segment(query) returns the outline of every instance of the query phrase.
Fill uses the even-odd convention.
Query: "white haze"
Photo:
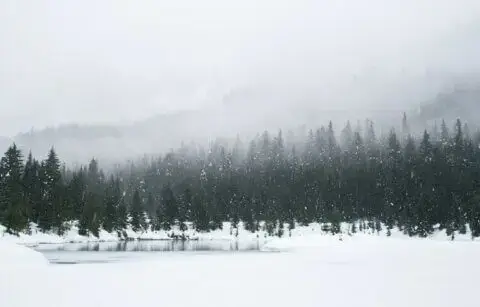
[[[479,66],[480,2],[472,0],[410,0],[320,1],[254,0],[232,1],[218,0],[152,1],[28,1],[2,0],[0,4],[0,135],[12,136],[21,131],[68,123],[125,123],[148,118],[156,114],[195,109],[204,110],[191,118],[182,119],[182,132],[167,131],[172,142],[194,133],[208,136],[245,129],[255,130],[279,125],[267,123],[277,116],[283,123],[302,124],[303,115],[312,116],[330,109],[345,110],[358,115],[360,110],[403,110],[415,106],[455,83],[458,78],[477,73]],[[152,140],[157,131],[147,131],[135,153],[154,151],[160,147],[142,147],[144,143],[165,142],[158,139]],[[80,146],[70,151],[85,150],[92,155],[102,147],[101,141],[95,148]],[[215,120],[207,117],[211,109],[215,110]],[[131,133],[137,139],[143,128]],[[223,110],[225,104],[234,105],[233,109]],[[118,154],[118,143],[112,150]]]

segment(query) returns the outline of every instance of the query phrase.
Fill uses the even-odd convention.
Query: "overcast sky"
[[[424,76],[427,69],[461,72],[478,69],[479,33],[480,1],[476,0],[353,0],[323,1],[249,0],[233,1],[219,0],[149,1],[95,0],[73,1],[34,1],[2,0],[0,6],[0,135],[10,135],[36,127],[72,122],[111,122],[138,119],[157,113],[181,109],[195,108],[218,103],[221,96],[229,91],[245,87],[266,86],[296,93],[319,87],[342,90],[357,77],[366,76],[379,82]],[[345,105],[355,104],[351,99]]]

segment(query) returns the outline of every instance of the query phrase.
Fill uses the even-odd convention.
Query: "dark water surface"
[[[138,241],[116,242],[84,243],[46,244],[40,244],[34,248],[43,254],[52,264],[67,264],[106,263],[124,261],[132,261],[158,259],[158,257],[172,256],[181,254],[186,255],[241,252],[251,252],[260,251],[260,243],[256,241],[241,242],[224,240],[211,240],[207,241]]]

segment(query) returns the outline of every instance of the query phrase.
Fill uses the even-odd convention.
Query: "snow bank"
[[[139,305],[146,306],[227,306],[231,307],[260,306],[291,306],[314,307],[322,306],[389,307],[449,307],[453,306],[478,307],[477,280],[480,275],[479,257],[480,245],[464,242],[388,238],[384,236],[361,235],[337,241],[338,236],[306,235],[291,239],[304,246],[316,245],[321,248],[310,253],[231,253],[193,254],[173,253],[155,254],[147,260],[102,264],[49,266],[43,274],[31,274],[29,270],[4,275],[0,269],[0,306],[33,306],[44,307],[67,306],[71,307],[102,306],[130,307]]]
[[[356,246],[352,251],[356,253],[360,249],[354,250],[360,246],[370,248],[377,248],[380,244],[384,245],[393,242],[394,247],[401,246],[406,243],[411,244],[422,244],[422,242],[439,243],[457,243],[480,243],[480,238],[472,238],[467,224],[467,234],[461,234],[456,230],[453,242],[451,236],[447,236],[445,230],[440,230],[436,229],[433,234],[426,238],[414,237],[410,237],[397,228],[391,229],[388,236],[386,228],[383,224],[380,232],[369,230],[363,231],[352,234],[349,231],[352,225],[344,222],[341,226],[342,233],[334,235],[323,229],[321,224],[313,223],[308,226],[298,227],[291,231],[291,235],[285,236],[281,238],[275,237],[270,237],[262,247],[263,251],[308,251],[325,248],[332,248],[345,249],[345,246]]]
[[[315,234],[310,235],[293,237],[279,238],[273,238],[269,240],[263,245],[262,250],[267,251],[281,251],[304,250],[309,249],[330,248],[337,245],[341,244],[343,240],[343,236],[338,236]]]
[[[4,226],[0,225],[0,240],[26,245],[49,244],[77,243],[100,242],[118,242],[124,240],[172,240],[176,237],[183,237],[193,240],[237,240],[241,241],[250,240],[265,240],[267,236],[265,231],[261,230],[255,233],[245,230],[241,223],[237,229],[232,228],[229,222],[223,223],[223,228],[208,232],[200,232],[196,231],[191,223],[187,223],[188,229],[182,232],[178,227],[173,227],[170,231],[162,230],[158,231],[148,230],[135,231],[130,227],[120,233],[114,232],[109,233],[101,228],[98,237],[91,235],[85,236],[79,235],[76,222],[71,222],[67,231],[61,236],[53,232],[44,233],[39,230],[36,224],[31,223],[30,228],[30,233],[21,233],[18,235],[13,235],[6,233]]]
[[[206,240],[204,241],[213,240],[238,240],[242,241],[247,240],[252,240],[266,238],[266,232],[262,230],[253,233],[245,229],[242,223],[239,223],[238,229],[232,227],[230,222],[224,222],[221,229],[205,232],[200,232],[196,231],[191,223],[186,223],[188,229],[182,232],[178,227],[174,227],[170,230],[166,231],[165,230],[155,231],[150,230],[138,232],[136,232],[129,228],[125,231],[129,239],[148,240],[170,240],[176,236],[184,237],[191,240]]]
[[[27,247],[6,241],[0,240],[0,271],[8,269],[13,269],[39,267],[45,267],[48,263],[47,259],[40,253],[33,250]]]
[[[116,233],[109,233],[104,230],[101,230],[98,238],[92,235],[84,236],[79,235],[77,226],[73,223],[67,231],[61,236],[53,232],[49,232],[45,233],[39,230],[36,224],[31,223],[30,228],[30,233],[21,233],[18,235],[13,235],[6,232],[4,226],[0,225],[0,241],[7,241],[9,242],[27,245],[48,244],[76,243],[93,242],[97,242],[120,241]]]
[[[147,230],[135,231],[130,227],[119,234],[116,232],[108,232],[102,229],[99,233],[98,237],[92,235],[84,236],[78,234],[77,222],[70,222],[68,226],[69,230],[61,236],[53,232],[44,233],[40,231],[36,225],[32,223],[30,226],[30,233],[21,233],[17,236],[6,233],[4,227],[0,224],[0,240],[28,245],[47,244],[79,243],[98,242],[118,242],[124,240],[171,240],[177,237],[183,237],[193,240],[218,240],[241,241],[250,241],[255,240],[261,243],[270,242],[267,246],[277,249],[288,249],[295,248],[292,246],[288,247],[289,244],[295,244],[298,248],[298,244],[311,245],[314,241],[321,245],[326,241],[348,240],[351,238],[351,223],[341,223],[341,236],[338,235],[332,236],[330,232],[324,228],[325,225],[318,223],[313,223],[303,226],[297,225],[295,229],[289,230],[287,224],[284,225],[283,234],[284,239],[279,239],[275,236],[269,236],[265,230],[262,223],[259,231],[253,233],[245,229],[240,222],[238,228],[233,228],[229,222],[223,222],[223,228],[208,232],[197,232],[191,223],[187,223],[187,231],[181,231],[177,226],[168,231],[163,230],[157,231]],[[362,236],[366,235],[371,236],[382,236],[386,238],[387,234],[386,226],[382,225],[382,230],[378,232],[369,229],[360,231],[357,223],[357,233],[352,235],[354,237]],[[446,235],[445,230],[437,230],[427,239],[437,241],[450,241],[451,237]],[[411,239],[401,231],[393,228],[390,232],[390,238]],[[455,241],[472,241],[469,229],[467,228],[467,233],[462,235],[457,232],[455,234]],[[316,235],[316,239],[311,238],[306,241],[302,237]],[[296,238],[300,236],[300,240],[290,241],[289,238]],[[480,241],[480,238],[475,238],[473,241]]]

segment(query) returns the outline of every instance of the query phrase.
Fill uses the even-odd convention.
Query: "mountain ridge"
[[[68,163],[85,163],[94,156],[101,161],[120,162],[147,154],[155,155],[177,147],[183,142],[196,142],[204,144],[218,137],[234,138],[238,133],[250,137],[264,130],[294,129],[302,125],[313,128],[327,124],[331,119],[338,133],[348,119],[353,123],[369,118],[375,121],[377,128],[397,122],[400,124],[402,113],[407,112],[413,129],[421,130],[435,122],[444,119],[449,123],[458,117],[475,127],[480,117],[480,86],[457,86],[453,91],[442,93],[431,99],[420,104],[415,110],[396,108],[372,109],[329,107],[328,108],[307,104],[308,108],[300,101],[295,104],[287,104],[276,107],[274,103],[268,104],[260,104],[263,100],[276,101],[267,93],[248,95],[244,97],[240,94],[231,94],[225,97],[221,106],[194,110],[187,110],[171,113],[153,115],[146,119],[124,124],[65,124],[18,134],[12,138],[0,137],[0,146],[4,151],[11,142],[15,142],[24,152],[32,151],[35,155],[44,156],[52,145]],[[243,102],[247,99],[251,104],[259,104],[255,109],[245,108]]]

